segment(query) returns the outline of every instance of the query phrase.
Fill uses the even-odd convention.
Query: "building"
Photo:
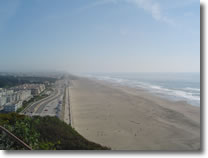
[[[39,94],[43,91],[45,90],[45,85],[43,84],[25,84],[21,85],[11,88],[16,91],[31,90],[31,95],[35,96]]]
[[[19,91],[19,94],[17,99],[22,101],[27,100],[29,100],[27,99],[31,97],[31,90],[22,90],[24,91]]]
[[[40,94],[41,92],[45,90],[45,85],[43,84],[35,84],[37,85],[33,85],[31,88],[31,94],[35,96]]]
[[[32,88],[31,90],[31,94],[34,96],[36,96],[41,93],[39,89],[40,88]]]
[[[3,92],[3,88],[0,88],[0,97],[1,97]]]
[[[3,106],[4,104],[16,102],[21,101],[28,100],[31,96],[31,90],[18,90],[20,91],[9,90],[3,89],[5,90],[1,91],[0,96],[0,106]]]
[[[2,105],[6,104],[7,98],[4,96],[0,96],[0,106],[4,106]]]
[[[18,101],[20,102],[12,103],[8,103],[5,105],[4,106],[4,111],[7,112],[16,112],[18,108],[19,109],[22,105],[22,101]]]
[[[28,100],[33,96],[31,95],[35,96],[38,95],[45,90],[45,85],[43,84],[24,84],[22,85],[18,85],[20,86],[13,87],[9,89],[0,89],[0,107],[4,109],[5,112],[16,112],[16,110],[22,106],[22,102],[26,100]]]

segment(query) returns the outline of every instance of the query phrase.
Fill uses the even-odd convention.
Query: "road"
[[[68,123],[66,124],[71,124],[70,115],[70,107],[69,92],[69,87],[66,87],[66,90],[65,97],[66,95],[65,100],[65,107],[64,118],[64,122]]]
[[[61,97],[63,95],[63,91],[61,95],[61,90],[59,89],[57,89],[57,93],[53,96],[40,104],[38,107],[39,108],[35,108],[37,109],[33,112],[36,114],[38,114],[42,113],[42,112],[46,105],[51,104],[51,102],[52,102],[57,99]]]
[[[55,91],[51,93],[51,95],[46,98],[40,100],[30,105],[21,112],[20,114],[23,114],[34,113],[38,107],[46,101],[49,100],[55,96],[58,92],[56,89]]]
[[[68,79],[65,79],[61,80],[57,80],[53,88],[54,90],[48,97],[38,101],[32,104],[20,113],[23,114],[30,116],[55,116],[62,120],[68,124],[71,124],[70,113],[70,109],[69,90],[69,81]],[[65,103],[63,107],[62,103],[63,105],[64,94],[65,96]],[[62,118],[62,114],[63,112],[64,116]],[[64,109],[61,108],[64,107]]]
[[[55,83],[54,87],[54,91],[50,96],[39,101],[34,103],[25,110],[22,112],[26,115],[31,115],[29,116],[34,115],[47,116],[45,115],[54,116],[58,116],[59,113],[56,112],[61,110],[61,108],[60,103],[62,102],[64,93],[65,81],[63,80],[59,80]]]

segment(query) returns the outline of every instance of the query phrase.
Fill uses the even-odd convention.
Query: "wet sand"
[[[89,140],[100,144],[106,146],[110,147],[114,150],[200,150],[200,108],[192,106],[184,102],[173,102],[153,95],[141,89],[136,89],[123,86],[113,85],[103,81],[98,81],[81,78],[77,78],[76,80],[72,80],[72,84],[70,90],[70,101],[72,122],[72,126],[82,135]]]

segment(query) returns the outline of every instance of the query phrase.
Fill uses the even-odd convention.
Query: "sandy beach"
[[[82,78],[78,78],[71,81],[70,94],[72,125],[79,133],[89,140],[100,144],[106,146],[110,147],[114,150],[200,150],[200,108],[190,105],[185,102],[173,102],[153,95],[141,89],[136,89],[123,86],[113,85],[103,81],[98,81]]]

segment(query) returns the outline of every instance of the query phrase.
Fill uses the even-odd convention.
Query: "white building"
[[[31,97],[31,90],[23,90],[25,91],[20,91],[20,96],[19,100],[23,101],[26,100]]]
[[[22,106],[22,102],[20,101],[16,103],[7,103],[4,107],[4,111],[7,112],[16,112],[18,108],[20,108]]]
[[[10,93],[7,95],[3,95],[6,99],[6,103],[16,102],[21,100],[22,101],[26,100],[31,97],[31,90],[22,90],[18,91],[15,92],[11,93]]]
[[[43,84],[24,84],[22,85],[21,85],[14,87],[10,89],[0,89],[0,106],[4,108],[4,111],[9,112],[16,112],[16,110],[22,106],[22,102],[26,100],[29,100],[32,96],[33,95],[37,95],[41,93],[41,92],[45,90],[45,85]]]
[[[38,95],[39,94],[44,90],[45,90],[45,85],[43,84],[25,84],[21,85],[11,88],[16,91],[31,90],[31,94],[34,96]]]
[[[6,104],[6,100],[7,100],[5,96],[0,96],[0,106],[4,106],[2,105]]]

